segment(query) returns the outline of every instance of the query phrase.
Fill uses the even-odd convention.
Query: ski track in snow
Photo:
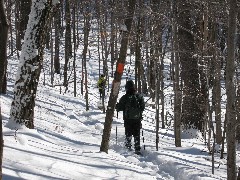
[[[132,152],[129,152],[122,147],[123,146],[117,147],[118,145],[114,145],[115,138],[114,137],[114,129],[112,129],[112,134],[113,136],[110,143],[114,153],[114,146],[116,150],[116,154],[120,152],[117,152],[119,148],[121,149],[119,158],[115,155],[110,155],[111,159],[121,162],[124,156],[125,158],[124,163],[128,163],[131,165],[138,166],[145,171],[150,172],[150,174],[156,176],[156,179],[181,179],[188,176],[183,170],[176,168],[176,164],[172,162],[168,162],[168,169],[161,168],[162,164],[167,162],[163,162],[158,158],[158,154],[153,152],[148,151],[144,151],[142,157],[136,155]],[[65,101],[69,101],[73,102],[72,97],[66,98],[61,99],[56,99],[56,100],[63,110],[64,114],[61,119],[67,119],[68,123],[74,122],[74,127],[76,122],[84,126],[90,131],[89,125],[92,126],[96,125],[96,123],[101,123],[99,120],[99,116],[102,112],[100,110],[99,114],[93,115],[90,113],[78,110],[74,111],[77,107],[67,107],[63,105]],[[80,151],[79,149],[73,147],[69,147],[69,144],[63,145],[59,145],[53,142],[45,142],[40,146],[49,146],[56,151],[55,153],[63,154],[61,152],[68,153],[77,153],[81,156],[87,152]],[[85,113],[86,117],[85,122],[79,120],[79,116]],[[37,142],[29,141],[32,143],[28,145],[34,146],[38,149]],[[101,131],[96,129],[97,137],[101,136]],[[120,118],[115,122],[123,126]],[[171,172],[176,172],[174,173],[182,176],[174,177],[176,175],[171,175]],[[123,145],[124,138],[121,138],[119,143]],[[77,139],[70,139],[77,142]],[[92,151],[87,153],[93,153]],[[156,159],[153,161],[152,163],[152,159]],[[84,146],[84,142],[82,145]],[[71,145],[74,146],[74,144]],[[111,154],[113,153],[108,153]],[[114,125],[114,121],[113,124]]]
[[[105,116],[103,112],[96,107],[98,99],[98,94],[92,89],[96,89],[94,82],[98,79],[95,77],[90,77],[89,99],[90,110],[86,112],[85,108],[84,97],[80,95],[76,98],[66,94],[62,96],[56,93],[55,89],[40,84],[39,91],[37,94],[35,110],[35,126],[38,132],[30,139],[24,137],[28,135],[19,133],[14,140],[14,133],[4,132],[5,137],[12,141],[13,145],[6,148],[7,149],[20,150],[28,153],[30,155],[23,158],[17,157],[19,160],[16,166],[23,167],[27,170],[31,168],[32,164],[36,167],[36,161],[32,161],[32,155],[37,156],[33,158],[39,159],[38,163],[47,164],[48,169],[36,168],[36,171],[43,175],[47,179],[74,179],[78,180],[82,173],[91,179],[93,177],[90,166],[94,166],[94,159],[102,159],[102,166],[107,168],[103,170],[103,174],[95,174],[96,179],[104,179],[108,169],[111,169],[111,165],[116,167],[123,164],[129,169],[135,172],[136,174],[141,173],[146,175],[150,175],[156,179],[163,180],[198,180],[206,178],[209,179],[216,179],[216,176],[210,175],[205,168],[206,164],[205,160],[197,148],[194,149],[194,142],[183,139],[182,142],[186,144],[189,143],[188,147],[176,149],[174,144],[170,144],[166,145],[168,140],[174,138],[173,134],[169,134],[168,129],[160,131],[160,136],[159,151],[155,151],[154,142],[155,137],[154,120],[149,111],[154,111],[148,107],[144,114],[143,128],[145,140],[146,150],[142,150],[143,156],[137,156],[132,152],[128,152],[124,147],[124,133],[119,133],[124,131],[122,116],[119,112],[119,118],[114,117],[111,134],[109,154],[105,154],[95,150],[100,148],[100,144]],[[69,174],[64,174],[65,170],[61,173],[58,168],[63,169],[65,164],[76,164],[76,169],[79,165],[83,168],[70,170]],[[3,156],[6,165],[11,170],[11,164],[17,162]],[[90,159],[89,164],[82,164],[80,159]],[[10,104],[9,99],[5,98],[2,103],[5,105]],[[191,161],[187,160],[187,156],[193,156],[196,161]],[[117,127],[119,131],[116,144],[116,135],[115,128]],[[45,116],[49,117],[49,121],[40,121]],[[23,174],[27,177],[25,172],[19,172],[19,178]],[[25,149],[28,145],[34,152]],[[121,177],[119,169],[116,177]],[[178,157],[183,151],[186,155]],[[109,159],[112,163],[110,164],[104,159]],[[218,180],[225,179],[219,175]],[[43,154],[50,151],[51,155]],[[211,168],[210,161],[207,169]],[[221,166],[218,170],[216,167],[216,172],[221,170]],[[201,172],[195,175],[195,171]],[[106,104],[108,99],[108,94],[106,98]],[[8,116],[4,113],[6,120]],[[120,97],[124,92],[120,92]],[[49,177],[49,171],[52,177]],[[13,146],[17,143],[17,147]]]
[[[92,115],[92,114],[87,112],[81,111],[77,109],[78,103],[76,102],[76,107],[68,107],[64,106],[65,102],[63,101],[69,101],[74,102],[74,98],[70,97],[69,98],[63,97],[65,98],[59,98],[58,95],[56,101],[59,107],[63,110],[64,114],[61,118],[67,120],[68,125],[74,122],[74,126],[78,126],[78,124],[75,124],[76,122],[86,127],[89,131],[93,130],[88,126],[95,126],[98,124],[103,123],[99,119],[99,115],[102,115],[102,118],[104,118],[104,114],[99,110],[99,114]],[[162,179],[162,175],[158,174],[158,169],[159,171],[158,165],[152,164],[152,162],[148,162],[147,156],[140,157],[132,152],[127,152],[122,146],[121,148],[123,153],[119,154],[113,150],[109,150],[109,157],[115,161],[127,163],[131,166],[137,166],[147,172],[150,172],[150,174],[156,176],[156,179]],[[28,144],[36,148],[40,148],[46,146],[47,148],[42,150],[50,149],[49,148],[49,145],[53,151],[57,154],[62,154],[64,151],[64,155],[73,153],[77,153],[82,156],[87,153],[95,153],[93,152],[87,152],[81,151],[77,148],[73,147],[69,146],[68,142],[66,142],[66,145],[59,145],[53,142],[46,142],[39,143],[33,140],[29,140]],[[101,136],[101,131],[103,127],[99,127],[94,133],[99,137]],[[84,123],[79,117],[83,114],[87,116]],[[42,101],[45,102],[49,98],[45,97],[46,98],[41,97]],[[110,143],[111,144],[116,140],[113,136]],[[117,123],[123,126],[121,121],[119,118]],[[50,135],[43,134],[49,138],[54,138]],[[123,137],[119,143],[123,143],[124,139]],[[78,139],[70,139],[77,142],[78,144]],[[51,94],[51,98],[55,97],[50,92],[49,95]],[[95,101],[90,105],[95,105],[96,103]],[[113,129],[111,134],[114,134]],[[56,116],[53,113],[52,116]],[[85,149],[82,146],[81,149]],[[65,132],[60,132],[63,134]],[[73,146],[76,144],[71,144]],[[84,143],[81,144],[84,146]],[[110,147],[114,147],[114,145]],[[54,140],[57,141],[57,139]]]
[[[99,138],[101,137],[105,114],[99,110],[94,113],[82,110],[81,102],[75,98],[64,96],[60,97],[53,94],[55,93],[48,92],[49,96],[51,96],[51,100],[46,96],[37,96],[36,111],[37,117],[41,118],[41,114],[48,114],[49,118],[55,118],[56,122],[49,120],[49,124],[42,124],[41,120],[35,122],[39,133],[42,137],[40,142],[38,137],[35,139],[27,139],[27,145],[36,149],[36,154],[39,158],[43,156],[43,154],[38,152],[50,151],[48,150],[51,149],[52,157],[46,157],[46,161],[50,161],[49,170],[53,176],[62,179],[70,179],[63,174],[59,174],[55,169],[54,161],[57,159],[64,161],[73,159],[77,155],[80,159],[85,157],[94,156],[94,154],[99,154],[99,152],[94,151],[84,151],[84,146],[88,146],[90,145],[99,147]],[[137,156],[133,152],[129,152],[123,147],[124,139],[122,134],[118,139],[118,144],[116,144],[116,140],[114,128],[116,126],[123,131],[123,123],[120,116],[118,119],[114,116],[112,132],[111,131],[110,148],[109,153],[106,157],[118,163],[127,163],[131,167],[142,169],[143,172],[149,173],[157,179],[170,179],[183,180],[189,175],[184,170],[183,162],[187,166],[191,166],[194,172],[194,163],[179,159],[178,162],[167,161],[159,159],[159,153],[167,153],[162,150],[158,152],[152,152],[147,146],[147,150],[143,150],[143,156]],[[74,132],[74,136],[70,137],[65,136],[65,131],[70,132],[77,128],[75,126],[80,126],[85,131],[78,131]],[[148,140],[153,139],[155,133],[150,131],[145,133]],[[89,142],[81,142],[81,136],[89,136],[90,133]],[[151,126],[153,120],[149,119],[144,122],[144,126]],[[26,166],[26,168],[30,168],[31,164],[25,164],[21,161],[17,163],[20,166]],[[40,168],[36,169],[44,175],[46,170]],[[193,176],[189,179],[198,180],[198,176]],[[80,163],[73,160],[67,163]],[[95,106],[96,102],[92,102],[91,106]],[[203,171],[201,175],[209,175]],[[5,161],[11,162],[11,159],[5,159]],[[72,104],[67,106],[70,101]],[[106,156],[105,153],[102,157]],[[59,109],[57,111],[53,109]],[[166,133],[162,136],[166,136]]]

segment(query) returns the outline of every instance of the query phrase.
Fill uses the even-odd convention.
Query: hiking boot
[[[127,150],[128,148],[129,151],[133,151],[134,150],[130,147],[132,146],[125,146]]]
[[[139,151],[135,151],[135,154],[143,156],[141,155],[143,154]]]

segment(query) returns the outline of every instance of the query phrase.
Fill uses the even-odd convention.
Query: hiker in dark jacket
[[[132,80],[128,80],[130,81],[127,81],[125,86],[126,94],[122,96],[116,106],[117,111],[123,111],[123,116],[125,131],[125,145],[130,151],[131,149],[131,145],[132,135],[134,138],[134,145],[135,153],[137,154],[141,154],[140,149],[141,149],[140,144],[140,131],[141,127],[142,113],[145,108],[144,98],[139,94],[137,94],[134,86],[134,82]],[[129,101],[133,101],[133,104],[130,105],[131,107],[129,107]],[[133,107],[136,107],[135,110]]]

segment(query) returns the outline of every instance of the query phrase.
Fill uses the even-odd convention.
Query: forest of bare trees
[[[172,107],[175,111],[172,117],[175,134],[175,147],[181,147],[181,131],[190,128],[198,129],[205,137],[214,138],[213,144],[207,138],[209,153],[214,154],[214,148],[215,144],[222,146],[222,158],[227,145],[227,160],[228,180],[237,179],[236,154],[236,143],[240,142],[240,105],[239,66],[240,58],[239,51],[240,45],[239,28],[240,14],[238,0],[220,0],[216,1],[204,0],[200,1],[194,0],[73,0],[42,0],[38,1],[24,0],[19,1],[1,0],[0,9],[0,93],[7,93],[7,60],[16,53],[20,61],[15,84],[13,101],[11,108],[10,121],[14,121],[18,124],[25,125],[29,128],[34,128],[34,115],[35,97],[44,58],[44,50],[48,48],[52,52],[51,67],[51,82],[47,85],[54,86],[53,81],[55,75],[62,75],[63,83],[59,85],[62,92],[67,91],[70,83],[74,83],[74,97],[77,91],[81,91],[86,100],[86,110],[89,109],[87,70],[86,64],[87,56],[91,56],[89,34],[96,26],[98,33],[96,38],[98,42],[99,70],[98,75],[102,73],[107,77],[114,77],[112,88],[106,111],[106,115],[100,151],[108,152],[108,143],[115,106],[118,96],[122,74],[128,71],[124,66],[128,55],[135,56],[135,61],[130,64],[136,68],[133,75],[138,92],[150,97],[154,103],[154,109],[156,113],[156,146],[157,150],[159,141],[158,132],[159,128],[166,128],[165,118],[167,113],[164,107],[166,95],[163,90],[167,87],[163,80],[170,79],[173,87]],[[81,45],[83,49],[82,56],[81,82],[76,82],[76,51]],[[65,51],[64,56],[64,66],[61,66],[59,48],[64,40]],[[171,60],[169,73],[164,68],[166,56]],[[81,89],[76,89],[76,83],[81,83]],[[68,80],[70,75],[74,77],[73,82]],[[225,102],[222,97],[225,94],[227,98]],[[226,107],[226,112],[222,111],[222,107]],[[2,150],[3,144],[0,140]],[[39,6],[44,4],[44,8]]]

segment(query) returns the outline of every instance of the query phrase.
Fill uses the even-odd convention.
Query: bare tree
[[[2,124],[2,118],[1,109],[1,105],[0,108],[0,123],[1,121],[0,130],[0,180],[2,180],[2,165],[3,159],[2,161],[3,157],[3,149],[4,143],[3,139]]]
[[[25,31],[27,27],[28,19],[29,13],[30,15],[31,7],[31,0],[23,0],[19,1],[20,3],[20,8],[19,6],[20,12],[20,19],[19,34],[20,38],[23,39],[24,37]]]
[[[7,59],[7,48],[8,34],[8,30],[9,26],[7,20],[4,7],[4,1],[2,0],[0,2],[0,52],[1,56],[0,61],[0,94],[2,93],[6,93],[6,77]]]
[[[54,72],[58,74],[60,74],[60,68],[59,51],[60,42],[61,30],[61,12],[60,7],[57,7],[56,11],[54,15],[54,19],[55,35],[55,42],[54,46],[55,48],[54,65]]]
[[[111,131],[112,123],[114,112],[115,106],[117,99],[120,87],[122,74],[123,74],[124,66],[126,59],[128,44],[129,36],[131,29],[135,8],[136,0],[129,0],[128,3],[127,8],[128,12],[126,20],[125,21],[126,29],[127,30],[122,32],[122,38],[120,50],[119,59],[117,60],[117,64],[114,78],[110,95],[106,112],[106,116],[104,126],[101,145],[100,150],[101,151],[108,153],[109,143]]]
[[[78,96],[77,95],[77,84],[76,69],[76,52],[77,48],[76,39],[76,11],[77,3],[75,0],[73,3],[73,16],[72,20],[73,28],[73,58],[74,56],[73,61],[73,68],[74,74],[73,72],[74,80],[74,97]]]
[[[20,28],[20,9],[19,11],[20,7],[20,1],[16,1],[15,6],[15,26],[16,32],[15,30],[16,40],[16,44],[18,59],[19,57],[19,52],[21,49],[21,43]]]
[[[0,54],[2,55],[2,59],[0,61],[0,94],[2,93],[6,93],[6,85],[3,86],[4,82],[5,80],[6,82],[6,67],[7,59],[6,55],[7,49],[8,28],[7,18],[6,18],[4,6],[4,1],[2,0],[0,0]],[[0,145],[0,179],[2,179],[2,167],[3,149],[3,143],[2,122],[1,105],[0,106]]]
[[[46,31],[51,10],[54,4],[51,0],[34,0],[32,4],[31,11],[29,18],[27,29],[24,39],[24,43],[22,49],[18,71],[16,77],[14,92],[14,96],[13,101],[11,106],[10,117],[8,124],[9,127],[15,129],[20,125],[25,125],[29,128],[34,128],[34,114],[35,100],[37,88],[43,60],[43,53],[45,41]]]
[[[91,16],[89,8],[90,4],[89,2],[86,2],[85,7],[86,9],[84,13],[84,47],[82,55],[83,66],[84,74],[85,93],[86,105],[86,110],[89,110],[89,106],[88,91],[88,81],[87,64],[87,58],[88,42],[89,34],[91,25],[90,22]]]
[[[177,25],[176,27],[177,16],[176,18],[177,12],[177,6],[175,1],[174,0],[172,5],[173,7],[172,30],[172,50],[173,48],[172,56],[174,67],[174,74],[173,72],[174,78],[174,128],[175,142],[175,146],[177,147],[181,147],[181,104],[181,92],[179,83],[180,79],[180,75],[179,71],[180,71],[179,63],[178,48]]]
[[[240,53],[235,53],[237,54],[237,65],[236,74],[237,82],[238,86],[237,84],[236,99],[236,103],[237,121],[236,134],[236,138],[239,144],[240,142],[240,84],[239,86],[240,82],[240,67],[239,69],[240,65]],[[240,51],[240,43],[238,40],[237,46],[237,48],[236,46],[238,52]],[[237,17],[239,22],[240,18],[240,13],[239,12]],[[239,177],[240,179],[240,175],[239,173]]]
[[[226,83],[227,105],[226,113],[227,123],[227,179],[230,180],[235,180],[236,178],[236,136],[235,138],[236,132],[236,116],[235,101],[236,97],[234,84],[235,60],[235,43],[234,43],[236,28],[236,23],[237,5],[236,0],[229,0],[229,12],[228,27],[227,50],[228,48],[227,54],[226,75]]]
[[[188,1],[182,0],[178,0],[179,9],[178,20],[179,27],[178,31],[179,45],[179,55],[180,61],[182,68],[181,75],[183,82],[183,92],[182,115],[182,121],[186,128],[196,128],[200,130],[202,129],[201,123],[202,121],[202,114],[199,108],[198,103],[199,94],[200,90],[199,77],[198,62],[198,58],[194,54],[196,53],[196,49],[193,33],[192,35],[193,28],[191,12],[194,8],[193,9],[194,4]]]
[[[14,37],[13,32],[13,27],[12,23],[13,19],[12,20],[14,10],[12,9],[14,8],[6,8],[6,11],[7,21],[9,24],[9,37],[10,35],[8,43],[9,47],[8,46],[9,50],[9,54],[12,55],[13,55],[14,49],[14,40],[13,35]],[[6,1],[6,7],[12,7],[13,3],[12,1]]]
[[[110,45],[111,51],[110,49],[111,59],[111,77],[113,77],[113,68],[115,61],[118,58],[115,55],[115,42],[117,38],[116,37],[116,32],[115,19],[114,15],[115,17],[115,10],[114,12],[116,1],[117,0],[110,0],[111,10],[111,32]]]
[[[66,20],[65,18],[66,23],[65,38],[65,56],[64,73],[64,85],[66,88],[67,90],[68,84],[68,72],[67,74],[69,67],[68,69],[69,58],[70,58],[72,54],[71,37],[71,21],[70,6],[70,2],[71,1],[67,0],[65,2],[65,16]]]

